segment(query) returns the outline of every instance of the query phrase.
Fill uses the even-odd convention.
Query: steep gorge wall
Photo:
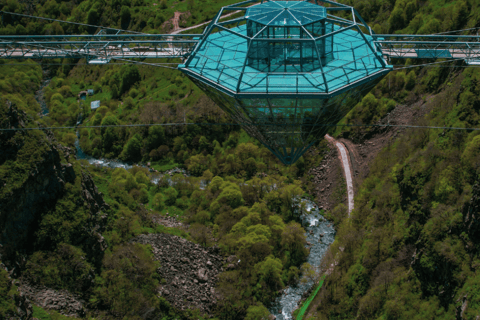
[[[104,250],[103,238],[98,231],[102,228],[105,217],[101,212],[107,210],[108,206],[104,201],[90,177],[74,159],[75,151],[57,143],[51,131],[0,131],[0,241],[5,250],[14,250],[22,252],[32,250],[35,245],[36,230],[41,219],[45,213],[52,212],[60,199],[67,196],[69,192],[81,192],[76,196],[75,205],[84,209],[89,214],[88,223],[84,227],[81,238],[76,238],[76,242],[89,242],[85,247],[89,249],[89,254]],[[21,128],[28,127],[29,121],[27,115],[8,102],[4,102],[0,115],[0,128]],[[49,246],[44,242],[41,246]],[[67,184],[77,187],[68,187]]]
[[[64,311],[58,301],[63,301],[66,295],[55,297],[49,296],[50,304],[36,298],[42,298],[34,284],[31,285],[23,279],[20,290],[15,289],[20,285],[15,279],[21,275],[27,260],[27,255],[38,250],[53,251],[59,243],[65,242],[78,247],[84,251],[89,261],[99,268],[106,246],[102,233],[106,225],[109,208],[94,183],[92,178],[75,159],[75,151],[59,144],[50,130],[17,130],[15,131],[0,131],[0,264],[2,275],[0,290],[7,290],[8,294],[1,303],[13,306],[7,316],[16,319],[30,319],[32,311],[28,299],[47,308],[51,308],[68,315],[69,305]],[[40,126],[9,101],[0,101],[0,129],[19,129]],[[45,291],[50,289],[41,287]]]

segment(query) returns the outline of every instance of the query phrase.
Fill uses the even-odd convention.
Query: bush
[[[178,195],[178,191],[174,188],[172,187],[168,187],[164,192],[165,200],[165,204],[169,206],[171,206],[175,204]]]
[[[159,193],[158,193],[154,196],[153,201],[153,208],[159,211],[162,211],[165,207],[165,198],[163,194]]]
[[[49,252],[37,251],[28,259],[24,275],[30,282],[56,289],[67,289],[72,292],[84,293],[93,283],[93,278],[94,270],[91,264],[86,261],[84,252],[80,249],[71,245],[60,243],[55,252]]]
[[[159,277],[156,272],[159,263],[154,261],[151,253],[146,246],[138,244],[126,244],[114,248],[112,253],[106,254],[103,262],[104,268],[102,272],[101,277],[97,277],[96,281],[97,285],[95,289],[93,298],[90,300],[93,305],[106,307],[110,314],[115,317],[122,318],[132,314],[139,314],[144,310],[154,309],[158,304],[155,294],[159,281]]]

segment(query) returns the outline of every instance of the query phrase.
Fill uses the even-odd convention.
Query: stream
[[[330,222],[323,217],[315,203],[309,200],[301,199],[305,203],[306,213],[301,216],[302,224],[306,230],[306,234],[307,242],[311,243],[310,252],[307,258],[307,262],[314,267],[318,267],[331,243],[333,243],[335,235],[335,230]],[[313,280],[306,281],[301,279],[297,285],[289,287],[284,290],[284,294],[276,299],[269,311],[276,316],[276,320],[292,319],[292,312],[297,308],[303,294],[311,288],[315,284]],[[118,160],[101,159],[97,159],[85,154],[81,148],[77,138],[75,145],[77,152],[77,159],[87,160],[91,164],[103,167],[131,169],[134,166],[122,162]],[[188,177],[188,173],[182,169],[174,169],[163,174],[168,175],[174,173],[182,173]],[[151,182],[157,184],[162,175],[153,177]],[[200,183],[200,189],[205,189],[206,185],[202,180]]]
[[[319,210],[315,203],[309,200],[301,199],[306,205],[306,213],[301,216],[302,223],[306,231],[307,242],[311,243],[310,252],[307,258],[307,262],[315,268],[319,266],[329,247],[333,243],[336,232],[332,224],[321,215]],[[303,294],[309,290],[315,284],[313,280],[309,280],[305,278],[300,280],[297,285],[288,287],[283,291],[283,295],[277,298],[269,310],[276,318],[276,320],[293,319],[292,312],[298,308],[298,304],[301,299]]]
[[[40,104],[41,108],[40,116],[44,116],[48,114],[50,112],[49,111],[44,98],[44,93],[43,89],[50,83],[51,79],[48,75],[49,73],[48,71],[42,70],[43,75],[41,84],[39,89],[35,93],[35,97],[36,101]]]
[[[327,221],[320,213],[320,211],[313,201],[302,199],[301,201],[305,204],[306,212],[301,216],[302,224],[306,230],[306,240],[311,244],[310,251],[306,261],[315,268],[319,266],[327,250],[334,240],[335,232],[331,222]],[[275,316],[277,320],[292,319],[292,312],[298,308],[298,304],[301,299],[302,295],[306,292],[315,284],[313,280],[309,280],[305,279],[301,279],[297,285],[286,288],[282,296],[277,298],[269,310]],[[87,154],[81,149],[78,138],[75,140],[75,147],[77,152],[76,156],[77,160],[86,160],[91,164],[102,167],[107,167],[113,169],[118,168],[131,169],[134,165],[127,164],[118,160],[102,159],[95,158]],[[43,88],[49,84],[50,80],[44,72],[44,79],[41,84],[40,89],[34,94],[37,101],[41,106],[41,116],[47,115],[49,111],[45,102]],[[189,177],[187,170],[176,168],[152,177],[152,183],[157,184],[161,176],[168,175],[172,176],[172,173],[180,173]],[[207,184],[203,181],[200,181],[200,189],[205,189]]]
[[[321,214],[315,203],[309,200],[304,199],[300,200],[305,204],[306,213],[301,216],[302,224],[306,230],[306,240],[311,244],[310,251],[306,261],[315,268],[319,266],[327,250],[334,240],[335,232],[331,222],[327,221]],[[300,279],[298,284],[285,289],[282,296],[277,298],[269,310],[278,320],[282,320],[293,319],[292,312],[298,308],[298,304],[301,299],[303,294],[306,292],[315,284],[313,280],[306,279]],[[77,152],[77,159],[87,160],[91,164],[102,167],[107,167],[112,169],[119,168],[130,169],[134,166],[117,160],[103,159],[96,159],[84,153],[79,144],[79,140],[77,138],[75,145]],[[152,177],[152,183],[157,184],[160,178],[165,175],[169,176],[173,173],[181,173],[188,177],[188,172],[183,169],[173,169],[169,171]],[[205,181],[200,181],[200,189],[205,189],[206,185]]]

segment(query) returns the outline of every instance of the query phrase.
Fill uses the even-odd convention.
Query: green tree
[[[165,132],[163,127],[161,126],[150,126],[148,130],[148,136],[146,140],[146,147],[148,151],[159,148],[159,147],[165,143]]]
[[[26,31],[25,27],[20,24],[18,24],[15,29],[16,33],[16,34],[20,35],[24,35],[27,34],[27,29]]]
[[[147,247],[139,244],[127,244],[114,248],[112,252],[106,254],[103,263],[104,267],[100,277],[96,277],[96,286],[94,294],[90,300],[93,306],[104,306],[112,316],[123,318],[129,315],[139,314],[142,310],[146,310],[150,309],[156,305],[155,289],[158,287],[158,278],[156,272],[158,264],[154,259]]]
[[[121,24],[122,29],[127,29],[130,23],[131,17],[130,8],[127,6],[122,6],[120,14]],[[128,91],[126,90],[124,91],[122,91],[122,93]]]
[[[112,99],[118,99],[120,96],[120,92],[118,88],[117,84],[113,84],[111,87],[111,95]]]
[[[119,135],[120,130],[119,128],[111,127],[103,127],[101,130],[103,146],[106,152],[110,152],[114,150],[114,144],[119,143],[120,137],[120,133]],[[113,115],[106,115],[103,119],[101,123],[102,126],[118,125],[118,119]]]
[[[96,10],[92,8],[88,13],[87,18],[87,24],[92,25],[99,25],[99,16],[97,10]],[[89,27],[89,33],[94,34],[97,28],[95,27]]]
[[[258,263],[255,267],[255,271],[260,280],[265,282],[269,289],[273,291],[276,291],[280,289],[284,286],[281,275],[283,271],[283,267],[280,259],[274,257],[270,255],[263,261]]]
[[[283,231],[282,236],[281,245],[290,253],[291,265],[298,265],[303,262],[306,257],[308,253],[307,249],[305,248],[306,242],[305,232],[299,223],[292,221],[286,225]]]
[[[245,320],[268,320],[270,315],[270,313],[266,307],[261,303],[258,303],[255,305],[250,306],[247,310],[247,314],[246,315]]]
[[[208,169],[208,158],[204,156],[204,155],[200,153],[189,158],[186,162],[187,167],[188,171],[192,173],[193,175],[198,176],[202,175],[204,171]]]
[[[178,196],[178,192],[175,188],[171,187],[169,187],[163,191],[163,193],[165,197],[165,204],[169,206],[170,206],[174,205],[176,200]]]
[[[400,7],[395,7],[395,9],[391,12],[390,17],[388,21],[390,28],[390,32],[401,29],[404,27],[404,18],[403,11]]]
[[[153,206],[156,210],[161,211],[165,208],[165,197],[162,193],[158,193],[154,196],[153,201]]]
[[[140,135],[139,134],[135,134],[127,143],[125,146],[121,155],[121,159],[128,161],[137,162],[141,160],[142,139]]]
[[[417,77],[413,69],[407,74],[405,84],[405,89],[408,90],[412,90],[414,87],[416,83],[417,79]]]
[[[92,278],[94,271],[93,267],[86,259],[85,253],[79,248],[64,243],[60,243],[54,252],[49,252],[37,251],[28,259],[24,275],[31,283],[43,285],[51,288],[62,289],[67,289],[72,292],[81,293],[85,292],[92,284]]]
[[[135,65],[124,65],[120,71],[121,75],[121,83],[120,90],[119,94],[122,95],[126,92],[128,92],[132,86],[141,80],[141,77],[137,66]],[[122,10],[123,12],[123,7]]]

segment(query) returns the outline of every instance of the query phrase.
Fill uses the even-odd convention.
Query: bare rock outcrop
[[[4,264],[9,252],[27,252],[31,250],[34,242],[35,232],[43,215],[54,208],[58,200],[65,196],[67,183],[74,185],[79,182],[81,186],[81,190],[78,195],[77,205],[85,207],[90,213],[90,218],[81,238],[76,239],[77,243],[82,243],[86,253],[96,261],[101,261],[106,245],[101,233],[106,221],[105,211],[109,208],[88,173],[84,172],[79,164],[74,161],[75,150],[60,145],[56,140],[52,132],[48,130],[18,130],[14,131],[0,131],[0,237],[3,247],[3,255]],[[0,108],[0,128],[9,129],[25,129],[31,121],[23,111],[17,109],[13,103],[2,101]]]
[[[151,234],[147,235],[140,235],[130,241],[143,244],[149,244],[152,246],[155,259],[159,261],[161,265],[157,270],[160,276],[165,280],[158,289],[158,294],[162,296],[178,309],[182,310],[191,309],[198,309],[204,314],[211,314],[216,303],[215,286],[217,279],[217,275],[221,272],[224,261],[223,257],[218,254],[218,248],[206,248],[188,241],[179,237],[167,234]]]
[[[56,290],[42,286],[33,286],[23,282],[19,287],[20,292],[33,303],[45,309],[54,310],[64,315],[72,317],[83,317],[86,313],[83,300],[75,295],[65,290]]]
[[[469,235],[469,237],[477,243],[480,242],[480,183],[476,182],[473,187],[472,193],[472,197],[469,202],[465,205],[463,209],[464,225],[465,229]]]

